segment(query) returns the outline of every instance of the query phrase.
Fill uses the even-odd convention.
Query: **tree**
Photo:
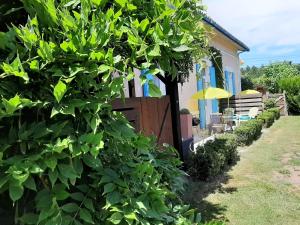
[[[178,73],[183,74],[188,68],[188,63],[183,63],[187,58],[197,60],[205,54],[207,41],[201,17],[203,8],[196,0],[173,1],[119,0],[112,1],[102,0],[22,0],[28,21],[22,25],[15,24],[6,31],[0,33],[0,97],[0,184],[1,202],[12,216],[15,224],[65,224],[191,224],[195,218],[192,211],[187,211],[189,207],[182,207],[182,203],[176,194],[182,187],[182,173],[178,168],[180,164],[179,159],[169,156],[176,154],[171,147],[163,147],[163,153],[152,139],[136,133],[122,114],[112,111],[111,103],[114,99],[123,95],[123,81],[134,79],[133,68],[144,69],[148,68],[152,74],[159,74],[178,79]],[[143,83],[147,78],[141,77]]]

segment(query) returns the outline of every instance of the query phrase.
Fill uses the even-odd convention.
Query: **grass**
[[[233,169],[227,173],[213,181],[208,183],[190,181],[189,187],[185,196],[186,201],[190,202],[194,207],[198,207],[202,212],[204,220],[218,219],[225,220],[230,225],[300,225],[300,173],[300,160],[299,156],[300,150],[300,117],[284,117],[275,123],[271,128],[267,129],[259,140],[249,147],[241,149],[241,159]]]

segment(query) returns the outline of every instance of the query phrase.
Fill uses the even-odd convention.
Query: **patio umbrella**
[[[245,90],[239,93],[241,94],[238,95],[249,95],[253,94],[257,94],[261,93],[255,90]]]
[[[216,99],[229,98],[233,95],[224,89],[216,88],[209,87],[209,88],[204,89],[200,91],[199,91],[193,95],[192,94],[192,99],[204,100],[209,99]]]

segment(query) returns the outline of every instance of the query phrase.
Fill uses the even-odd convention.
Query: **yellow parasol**
[[[229,98],[233,95],[231,93],[223,89],[218,88],[214,88],[210,87],[199,91],[192,96],[192,99],[204,100],[207,99],[216,99]]]
[[[241,92],[240,91],[239,95],[249,95],[254,94],[258,94],[261,93],[255,90],[245,90]]]

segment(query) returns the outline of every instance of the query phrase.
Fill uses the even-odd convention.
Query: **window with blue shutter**
[[[199,100],[198,103],[199,114],[200,122],[200,128],[203,129],[206,127],[206,122],[205,105],[205,100]],[[197,82],[197,91],[199,91],[203,90],[204,86],[203,84],[203,80],[201,76],[199,76]],[[201,69],[200,64],[196,64],[196,74],[200,74],[201,73]]]

